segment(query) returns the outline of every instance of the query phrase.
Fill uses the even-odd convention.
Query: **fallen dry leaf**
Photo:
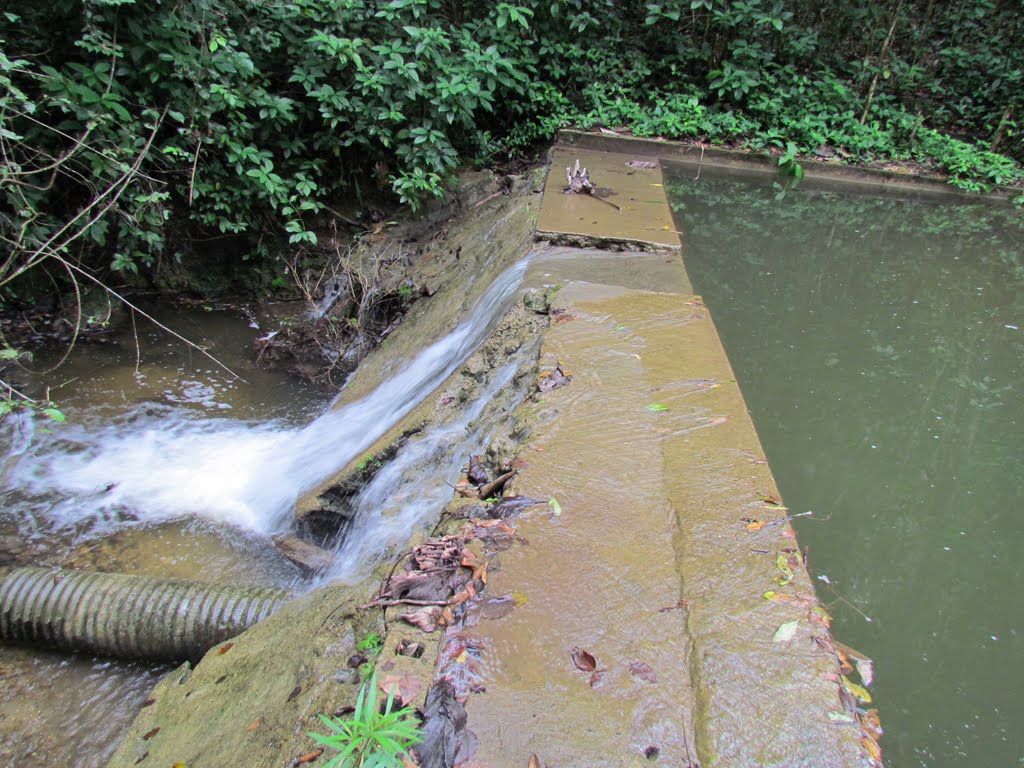
[[[217,654],[222,655],[228,652],[231,648],[235,647],[233,642],[228,642],[223,645],[218,649]]]
[[[870,687],[873,683],[874,674],[873,667],[873,663],[871,659],[864,658],[855,660],[856,669],[865,687]]]
[[[541,768],[541,764],[539,759],[535,753],[529,758],[528,768]]]
[[[385,696],[394,695],[398,707],[410,704],[417,698],[422,686],[419,678],[408,675],[388,675],[382,681],[378,681],[378,686]]]
[[[774,642],[789,642],[793,637],[799,624],[799,620],[793,620],[780,625],[772,638]]]
[[[881,764],[881,749],[877,742],[869,737],[866,736],[861,738],[861,744],[866,750],[873,761],[877,764]]]
[[[649,683],[657,683],[657,678],[656,674],[651,666],[643,662],[637,661],[629,663],[629,672],[635,677]]]
[[[323,754],[324,750],[323,746],[301,756],[294,761],[293,765],[299,765],[312,762],[319,758]]]
[[[572,649],[571,656],[574,666],[579,670],[585,672],[594,672],[597,668],[595,656],[577,646]]]
[[[245,732],[247,733],[251,733],[255,731],[259,728],[262,723],[262,718],[258,718],[255,720],[246,727]]]
[[[861,722],[862,726],[868,735],[877,742],[883,736],[883,729],[877,709],[868,709],[861,717]]]

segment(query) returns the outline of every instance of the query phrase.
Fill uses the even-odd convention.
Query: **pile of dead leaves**
[[[392,574],[377,598],[365,607],[409,606],[416,609],[402,615],[402,620],[419,628],[430,634],[439,626],[452,623],[455,608],[475,595],[486,583],[487,562],[480,562],[472,552],[466,549],[467,537],[460,535],[450,535],[438,538],[431,538],[414,548],[406,560],[403,571]]]

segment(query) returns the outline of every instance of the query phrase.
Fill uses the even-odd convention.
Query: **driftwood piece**
[[[500,476],[494,480],[481,486],[479,490],[479,498],[486,499],[491,497],[502,489],[506,483],[510,480],[517,474],[516,470],[513,470]]]
[[[566,172],[568,185],[564,192],[571,194],[593,194],[594,185],[590,179],[587,168],[581,168],[579,159],[577,159],[573,168],[567,167]]]
[[[589,196],[618,210],[622,210],[619,206],[604,198],[598,195],[595,185],[589,176],[589,172],[585,167],[581,167],[578,157],[573,168],[567,167],[566,172],[568,185],[563,192],[569,194],[583,194]]]

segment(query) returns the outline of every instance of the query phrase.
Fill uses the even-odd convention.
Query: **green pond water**
[[[882,742],[887,766],[1024,767],[1024,708],[1020,688],[1024,673],[1024,381],[1024,214],[983,202],[897,197],[804,184],[783,194],[770,177],[742,177],[679,166],[667,174],[666,185],[684,245],[684,256],[691,278],[711,310],[786,502],[794,514],[813,510],[813,517],[795,521],[822,599],[834,611],[834,636],[876,660],[876,682],[872,689],[886,732]]]

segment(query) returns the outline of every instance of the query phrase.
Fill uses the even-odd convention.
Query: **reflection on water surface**
[[[1024,233],[1019,212],[978,202],[957,204],[846,194],[808,184],[781,194],[770,179],[754,181],[704,171],[696,182],[693,170],[679,167],[667,183],[691,278],[711,309],[787,504],[795,514],[813,509],[815,519],[795,521],[823,599],[835,612],[835,636],[876,659],[876,696],[886,733],[882,742],[888,766],[1024,766],[1023,703],[1013,682],[1024,679],[1024,575],[1019,555],[1024,541],[1024,458]]]

